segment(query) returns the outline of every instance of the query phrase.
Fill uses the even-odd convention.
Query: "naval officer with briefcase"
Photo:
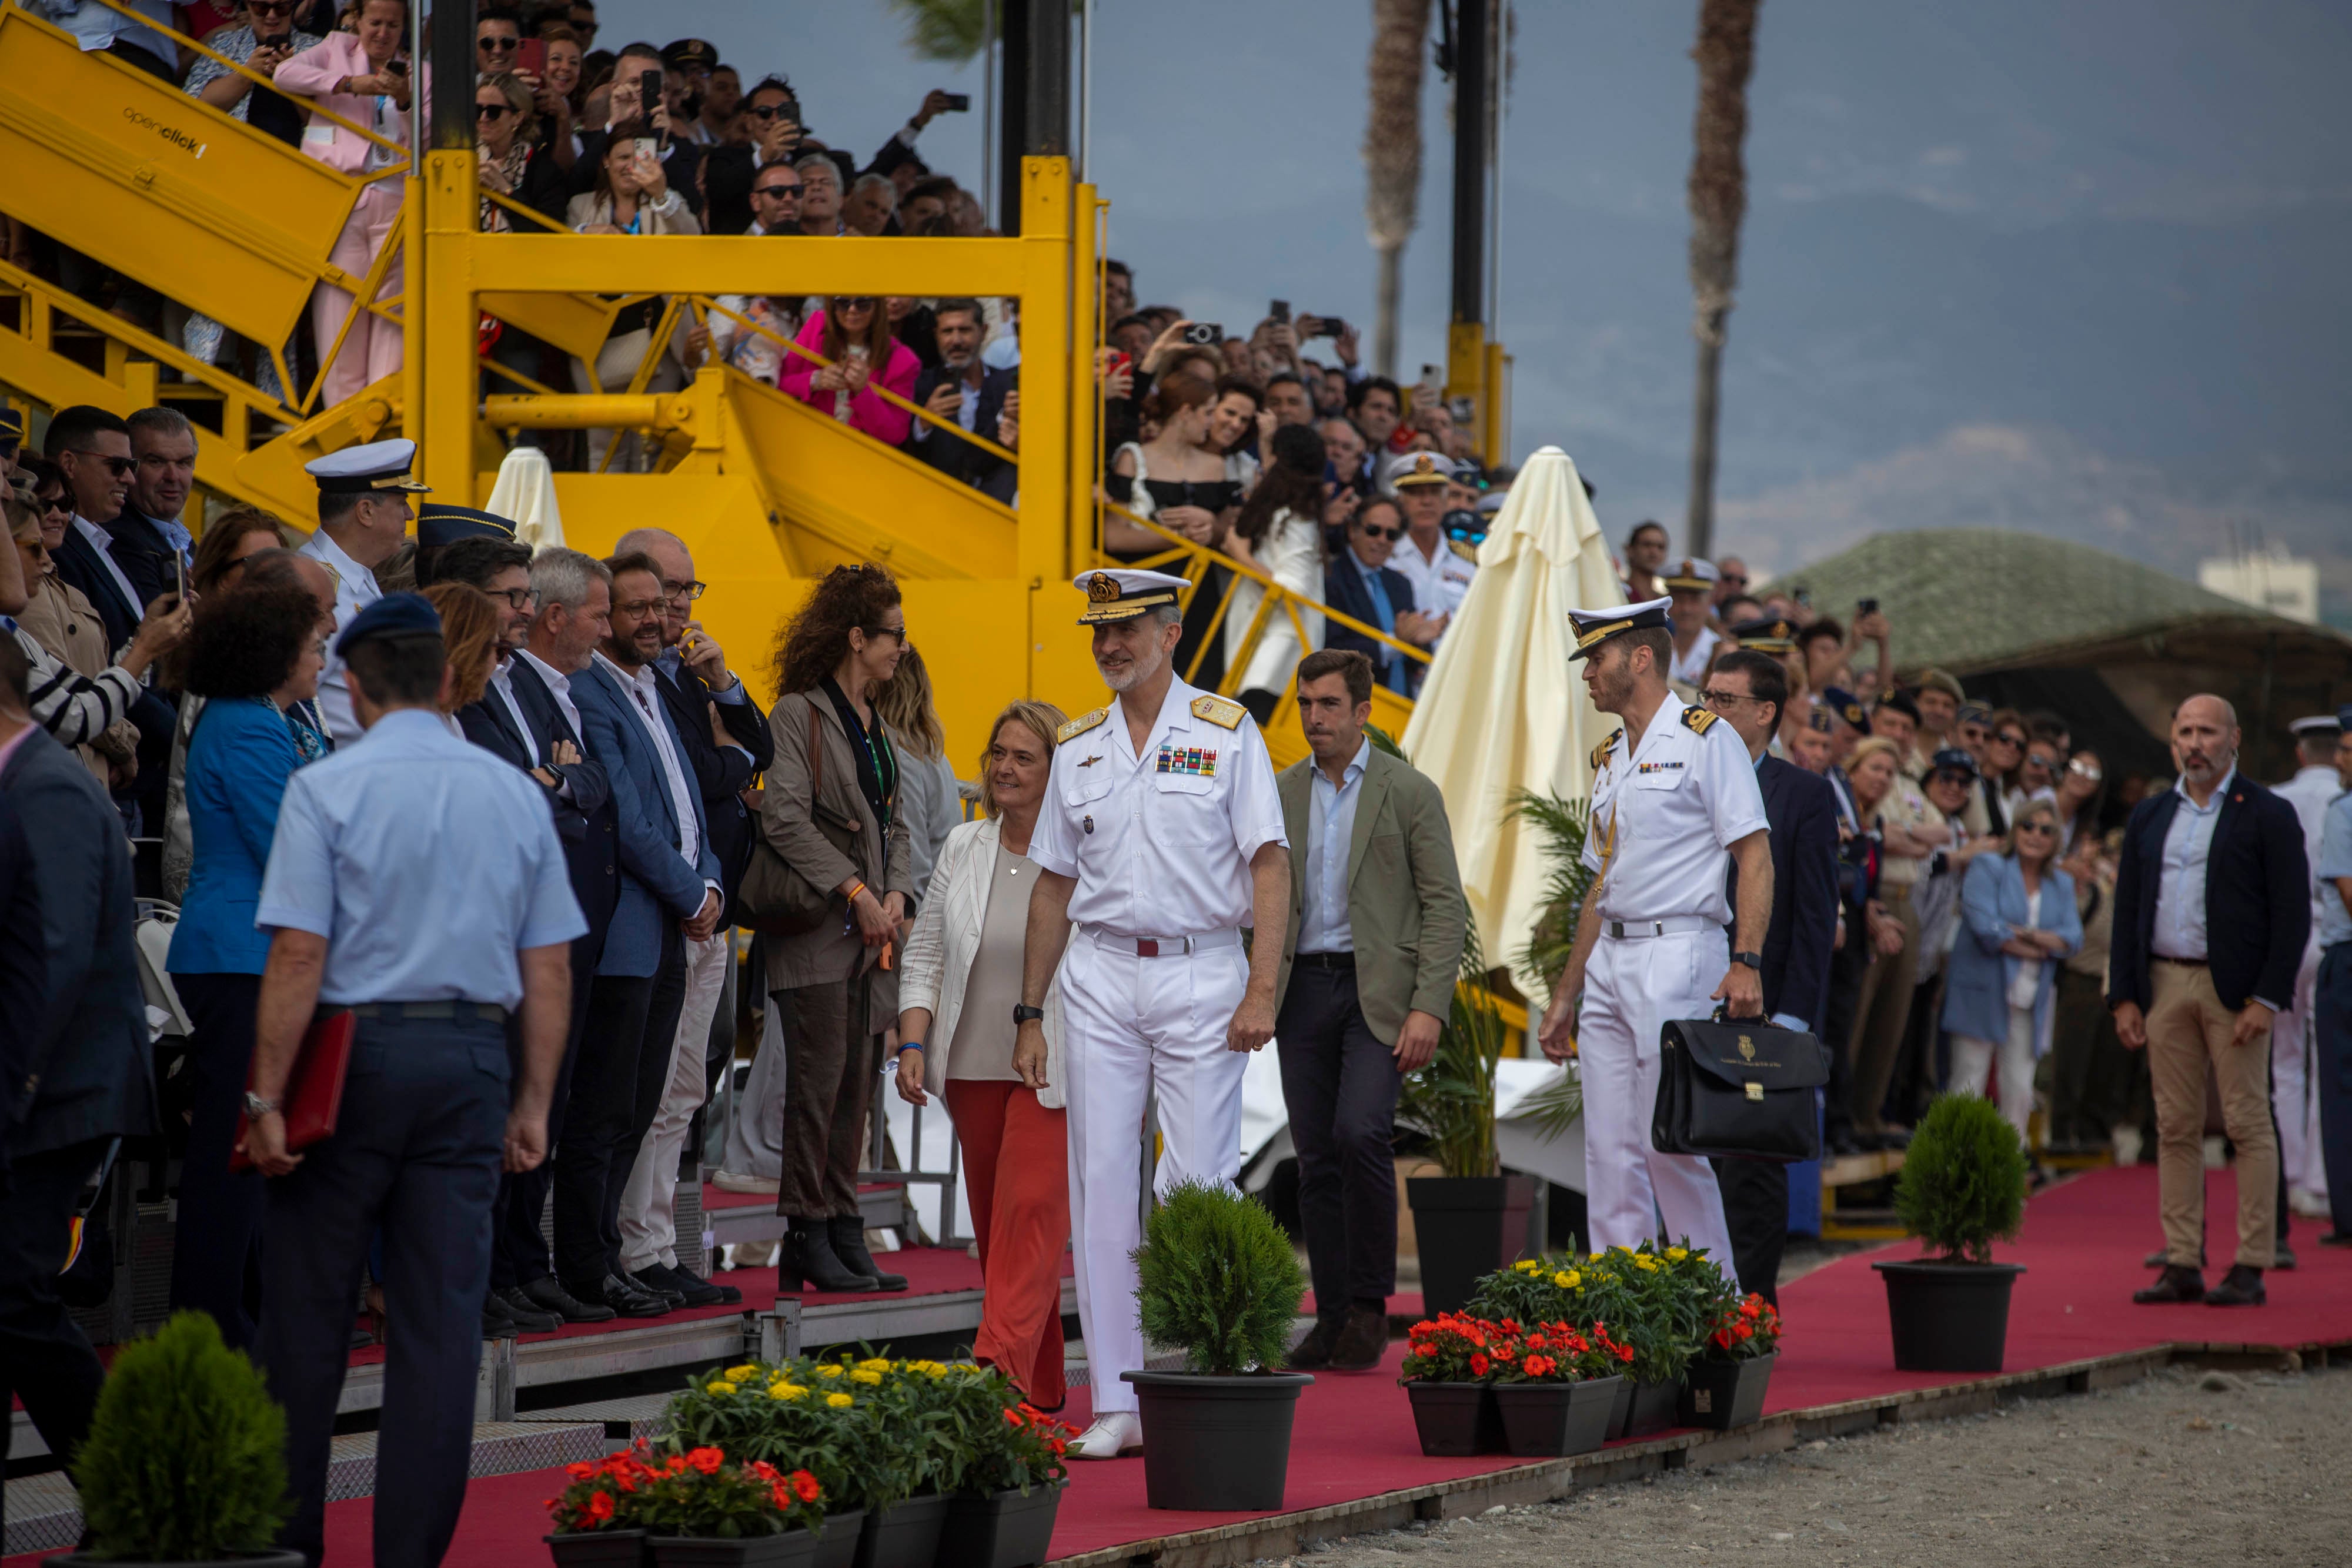
[[[1597,877],[1585,900],[1570,956],[1554,988],[1538,1038],[1549,1060],[1579,1059],[1584,1100],[1590,1247],[1636,1246],[1664,1232],[1727,1266],[1733,1258],[1719,1187],[1706,1158],[1655,1151],[1650,1134],[1661,1073],[1660,1036],[1666,1021],[1707,1018],[1720,1000],[1731,1018],[1761,1018],[1760,954],[1772,900],[1773,877],[1764,803],[1746,746],[1712,711],[1674,701],[1666,678],[1672,646],[1667,598],[1601,611],[1570,611],[1578,660],[1594,706],[1624,721],[1594,752],[1591,821],[1583,860]],[[1733,932],[1726,887],[1727,853],[1737,863],[1739,906]]]

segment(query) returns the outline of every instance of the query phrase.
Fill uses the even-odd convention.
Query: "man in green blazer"
[[[1310,654],[1297,666],[1297,704],[1312,754],[1276,779],[1292,858],[1290,936],[1277,990],[1276,1046],[1299,1170],[1299,1202],[1317,1304],[1318,1323],[1290,1360],[1294,1367],[1359,1371],[1378,1367],[1387,1346],[1387,1298],[1393,1289],[1398,1223],[1391,1139],[1401,1077],[1430,1061],[1449,1009],[1465,946],[1465,911],[1444,800],[1434,782],[1366,740],[1374,669],[1362,652],[1328,650]]]

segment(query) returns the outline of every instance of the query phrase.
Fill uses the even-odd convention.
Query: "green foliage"
[[[821,1529],[824,1516],[822,1494],[804,1471],[788,1477],[764,1462],[737,1463],[717,1448],[702,1448],[670,1457],[663,1468],[650,1471],[622,1504],[617,1521],[624,1527],[644,1528],[656,1536],[732,1540],[781,1534],[794,1525],[813,1532]],[[803,1481],[803,1495],[795,1495],[794,1480]]]
[[[1594,874],[1581,862],[1589,825],[1589,802],[1521,790],[1510,800],[1512,813],[1537,831],[1548,871],[1534,925],[1517,959],[1521,971],[1537,976],[1547,985],[1562,972],[1569,959],[1584,900],[1591,889]]]
[[[1969,1095],[1947,1094],[1936,1099],[1915,1132],[1894,1190],[1896,1216],[1908,1233],[1930,1243],[1949,1261],[1990,1263],[1991,1240],[2013,1239],[2021,1227],[2027,1176],[2027,1157],[2016,1133],[1990,1101]]]
[[[1463,962],[1447,1021],[1429,1063],[1405,1078],[1401,1090],[1396,1119],[1429,1136],[1444,1173],[1450,1176],[1490,1176],[1500,1171],[1495,1139],[1496,1071],[1509,1035],[1491,992],[1485,988],[1486,963],[1475,920],[1467,921]]]
[[[152,1335],[123,1347],[101,1389],[88,1437],[73,1457],[72,1472],[98,1558],[155,1563],[194,1563],[249,1554],[269,1549],[294,1504],[286,1489],[284,1415],[245,1354],[226,1348],[211,1316],[184,1310]]]
[[[961,65],[979,55],[986,39],[985,0],[889,0],[889,7],[906,22],[905,45],[919,59]]]
[[[1147,1219],[1143,1244],[1135,1251],[1141,1329],[1149,1340],[1182,1349],[1191,1372],[1231,1375],[1255,1368],[1278,1369],[1286,1353],[1290,1330],[1305,1291],[1305,1281],[1291,1244],[1262,1203],[1221,1184],[1195,1180],[1175,1186]]]
[[[1482,1279],[1464,1309],[1465,1315],[1523,1323],[1563,1322],[1580,1329],[1597,1329],[1635,1352],[1628,1373],[1646,1382],[1672,1381],[1704,1346],[1721,1319],[1725,1302],[1738,1302],[1738,1293],[1721,1269],[1700,1250],[1676,1246],[1660,1249],[1646,1241],[1637,1249],[1619,1248],[1581,1260],[1565,1257],[1526,1260]]]

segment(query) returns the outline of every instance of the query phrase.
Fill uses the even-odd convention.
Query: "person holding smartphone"
[[[251,77],[233,70],[230,61],[266,79],[285,61],[321,42],[319,37],[294,27],[295,0],[250,0],[245,7],[247,23],[215,35],[209,43],[214,54],[199,56],[190,71],[184,90],[290,145],[300,145],[306,116],[303,110],[279,92],[257,88]]]

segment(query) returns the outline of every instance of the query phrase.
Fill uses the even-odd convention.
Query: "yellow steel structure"
[[[761,689],[773,633],[814,578],[839,562],[877,559],[901,578],[915,642],[926,651],[957,770],[971,773],[992,715],[1013,696],[1045,697],[1075,713],[1104,701],[1068,580],[1099,562],[1099,397],[1093,373],[1103,202],[1057,157],[1024,162],[1018,238],[638,236],[481,231],[475,153],[433,149],[368,178],[403,180],[403,217],[365,278],[331,266],[329,256],[366,180],[340,173],[8,4],[0,7],[0,210],[248,339],[278,372],[268,385],[217,366],[17,268],[0,263],[0,386],[39,406],[90,402],[125,413],[160,401],[184,410],[199,427],[198,485],[214,497],[261,506],[306,528],[315,517],[303,462],[349,444],[404,433],[420,443],[420,473],[442,501],[480,505],[513,429],[596,426],[639,431],[658,455],[652,473],[560,474],[555,480],[567,543],[601,555],[630,527],[660,525],[686,538],[710,591],[697,608],[736,664]],[[1008,507],[734,370],[706,366],[677,392],[645,392],[649,362],[625,391],[582,395],[534,385],[480,357],[477,325],[485,311],[592,361],[623,304],[653,297],[667,322],[711,317],[720,295],[1000,296],[1018,299],[1022,374],[1016,507]],[[294,387],[286,352],[315,288],[345,287],[368,309],[408,323],[403,371],[331,407]],[[1200,580],[1212,563],[1266,588],[1249,641],[1303,601],[1260,573],[1158,529],[1169,547],[1150,559]],[[1294,717],[1285,711],[1270,732],[1278,762],[1304,754]],[[404,263],[404,298],[377,298],[395,244]],[[1400,733],[1410,706],[1383,690],[1377,722]],[[1478,374],[1490,388],[1503,371],[1499,349],[1478,344]],[[950,422],[932,438],[974,439]],[[546,221],[502,201],[519,224]]]

